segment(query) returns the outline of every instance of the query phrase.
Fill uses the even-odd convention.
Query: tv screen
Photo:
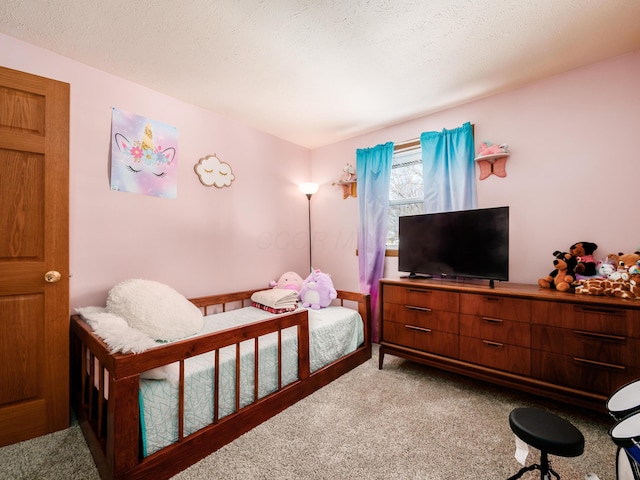
[[[407,216],[399,217],[399,235],[398,268],[400,272],[409,272],[409,277],[426,276],[474,278],[507,281],[509,265],[509,207],[490,208]]]

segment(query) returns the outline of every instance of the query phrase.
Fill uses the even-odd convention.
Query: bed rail
[[[105,343],[93,334],[91,327],[75,314],[71,322],[72,400],[79,422],[102,478],[128,479],[149,478],[168,478],[238,437],[371,357],[371,346],[369,330],[370,309],[369,296],[340,290],[338,304],[352,303],[364,319],[365,342],[358,350],[310,374],[308,315],[306,309],[239,327],[179,341],[151,349],[139,354],[111,354]],[[236,408],[234,413],[218,419],[217,388],[214,393],[214,414],[210,424],[187,437],[184,433],[184,363],[187,358],[214,351],[214,357],[218,362],[220,349],[235,345],[238,353],[240,343],[248,340],[257,343],[259,337],[273,333],[278,334],[278,353],[283,330],[292,327],[297,328],[298,350],[298,380],[283,387],[280,379],[275,392],[259,399],[255,382],[254,402],[240,409],[240,389],[236,387]],[[146,457],[142,457],[139,399],[140,373],[170,364],[178,364],[179,371],[178,420],[178,441]],[[195,298],[192,302],[207,314],[246,306],[255,290]],[[258,367],[256,354],[255,374],[257,379]],[[282,375],[281,364],[279,360],[279,379]],[[213,371],[218,372],[217,362]],[[235,361],[238,369],[241,362]]]

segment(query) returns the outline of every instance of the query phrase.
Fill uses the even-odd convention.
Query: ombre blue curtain
[[[473,209],[477,208],[477,198],[475,176],[473,129],[471,123],[467,122],[462,126],[452,130],[445,129],[440,132],[423,132],[420,137],[423,162],[424,199],[424,213],[433,213]]]
[[[372,311],[371,337],[373,342],[378,342],[379,337],[378,326],[378,309],[379,281],[383,274],[387,234],[390,180],[394,143],[388,143],[365,149],[356,149],[356,165],[357,193],[359,208],[358,253],[360,289],[362,293],[370,294]]]

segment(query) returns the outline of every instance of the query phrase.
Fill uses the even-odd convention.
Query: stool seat
[[[527,408],[523,407],[512,410],[509,417],[510,426],[515,435],[521,440],[540,451],[540,463],[521,468],[519,472],[507,480],[516,480],[529,471],[540,470],[540,480],[549,480],[552,476],[560,480],[560,476],[551,467],[551,463],[548,457],[549,454],[565,457],[574,457],[579,456],[583,453],[585,440],[581,432],[568,421],[563,419],[552,413],[535,408]]]
[[[510,413],[509,422],[512,430],[516,436],[529,445],[543,452],[553,455],[565,457],[573,457],[580,456],[584,450],[584,436],[578,429],[569,422],[552,413],[534,408],[516,408]]]

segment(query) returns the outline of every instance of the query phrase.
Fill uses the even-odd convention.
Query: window
[[[403,147],[397,148],[394,153],[390,181],[388,230],[387,239],[387,250],[397,250],[399,244],[398,227],[398,220],[399,216],[423,214],[423,193],[424,189],[422,165],[422,153],[419,142],[413,142]]]

